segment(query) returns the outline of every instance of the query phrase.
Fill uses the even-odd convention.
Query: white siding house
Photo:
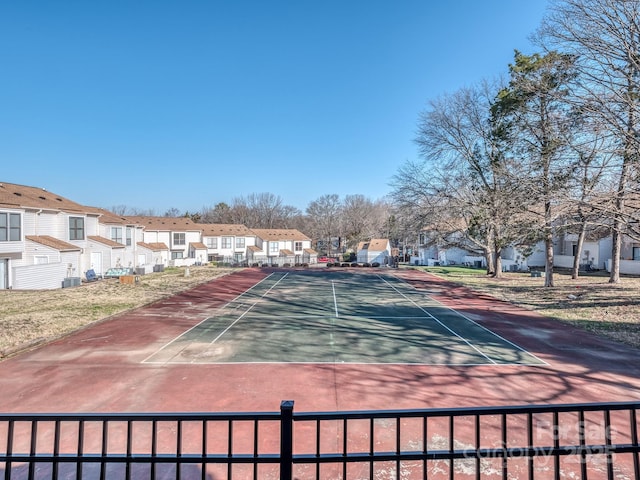
[[[391,256],[391,246],[388,239],[373,239],[368,242],[360,242],[357,248],[357,261],[360,263],[379,263],[380,265],[384,265],[388,264]]]
[[[305,263],[317,263],[317,253],[311,247],[311,239],[296,229],[251,229],[256,237],[256,249],[252,254],[254,259],[258,256],[265,259],[265,263],[276,266],[291,265],[297,265]]]
[[[41,288],[61,288],[67,278],[79,279],[84,269],[82,253],[87,246],[86,224],[96,218],[87,208],[70,200],[41,188],[5,183],[0,183],[0,288],[36,289]]]
[[[130,216],[126,219],[135,226],[143,228],[143,243],[148,244],[163,244],[168,246],[169,250],[167,266],[188,266],[206,262],[206,248],[202,247],[202,226],[185,217]]]
[[[199,224],[202,229],[202,241],[206,248],[206,261],[214,261],[232,264],[249,264],[255,249],[256,243],[256,234],[245,226],[240,224]]]

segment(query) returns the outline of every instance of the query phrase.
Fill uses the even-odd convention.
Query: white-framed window
[[[0,241],[6,242],[7,241],[21,241],[21,214],[17,213],[0,213]]]
[[[221,248],[224,249],[231,249],[232,247],[232,237],[222,237],[221,242]]]
[[[34,258],[34,263],[38,265],[43,264],[48,264],[49,262],[49,257],[45,255],[36,255]]]
[[[84,223],[84,217],[69,217],[69,240],[84,240],[85,236]]]
[[[278,254],[280,249],[279,248],[279,243],[277,242],[270,242],[269,245],[269,252],[272,254]]]
[[[127,246],[131,246],[133,242],[132,240],[133,236],[133,230],[131,227],[127,227],[126,230],[126,238],[125,245]]]
[[[185,258],[184,257],[183,254],[185,253],[182,251],[171,251],[171,258],[172,260]]]
[[[173,245],[185,245],[186,243],[186,234],[184,233],[174,232],[173,235]]]
[[[208,248],[217,249],[218,247],[218,240],[217,238],[213,238],[209,237],[211,238],[206,238],[206,244]]]
[[[303,242],[297,241],[295,242],[294,243],[294,251],[302,251],[303,249]]]
[[[122,227],[111,227],[111,240],[118,243],[122,244],[123,242],[123,236]]]
[[[245,246],[245,238],[243,237],[236,237],[235,244],[236,248],[244,248]]]

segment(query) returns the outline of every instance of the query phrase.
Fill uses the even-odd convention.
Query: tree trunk
[[[545,249],[546,253],[545,268],[545,280],[544,287],[554,287],[553,270],[553,259],[554,255],[553,248],[553,243],[552,234],[549,228],[548,231],[545,235]]]
[[[495,252],[494,253],[494,272],[493,277],[496,278],[501,278],[502,276],[502,268],[501,253],[497,251]]]
[[[580,256],[584,242],[584,239],[586,234],[587,222],[583,220],[579,234],[577,243],[576,248],[576,253],[574,256],[572,272],[572,279],[577,279],[579,275]]]
[[[609,283],[620,283],[620,262],[621,244],[620,221],[616,218],[614,222],[612,237],[612,247],[611,270],[610,274]]]

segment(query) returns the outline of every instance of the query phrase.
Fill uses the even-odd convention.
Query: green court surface
[[[273,273],[223,307],[218,312],[176,338],[144,361],[148,363],[172,364],[177,363],[338,363],[460,365],[535,365],[544,363],[533,355],[452,309],[444,306],[392,274],[382,273],[355,274],[351,272],[292,271]]]

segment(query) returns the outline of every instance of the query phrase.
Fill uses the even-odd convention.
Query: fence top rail
[[[545,413],[554,413],[601,411],[635,410],[640,409],[640,402],[612,402],[614,403],[562,404],[544,404],[512,406],[468,407],[395,410],[372,410],[332,412],[293,412],[293,418],[297,421],[383,418],[410,417],[433,417],[498,415],[505,414],[509,415]]]
[[[117,413],[0,413],[0,421],[107,421],[111,422],[116,421],[210,421],[279,421],[282,413],[278,412],[186,412],[182,413],[174,412]]]
[[[640,402],[613,402],[609,403],[541,404],[514,406],[468,407],[415,409],[331,411],[319,412],[294,412],[292,403],[288,407],[296,421],[384,418],[409,417],[426,417],[502,415],[549,413],[631,410],[640,410]],[[0,413],[0,421],[149,421],[279,421],[282,417],[282,410],[271,412],[156,412],[132,413]]]

